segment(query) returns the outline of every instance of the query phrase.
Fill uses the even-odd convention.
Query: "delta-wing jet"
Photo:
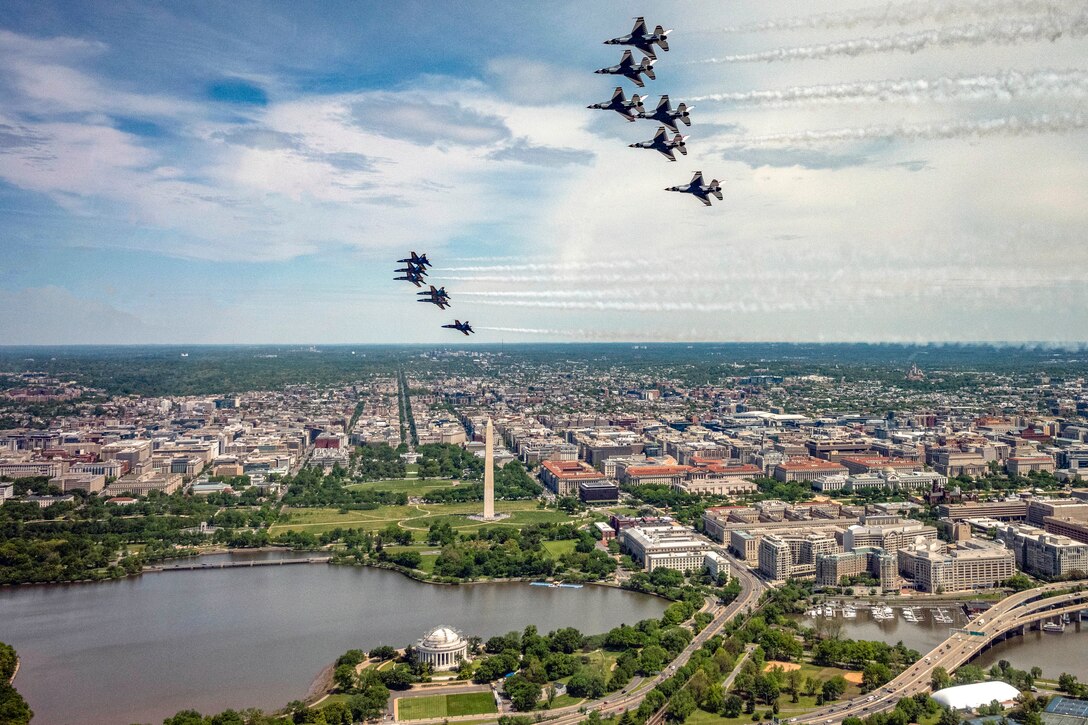
[[[704,183],[703,176],[701,171],[696,171],[693,176],[689,184],[669,187],[664,190],[669,191],[685,193],[690,194],[701,201],[705,206],[711,206],[710,195],[712,195],[719,200],[723,199],[720,185],[718,180],[714,179],[708,184]]]
[[[610,101],[598,103],[586,107],[590,109],[607,110],[612,110],[618,113],[626,120],[633,123],[637,117],[644,112],[643,102],[638,94],[634,94],[630,100],[626,99],[625,94],[622,87],[616,87]]]
[[[676,161],[674,151],[678,150],[681,154],[686,155],[687,151],[685,143],[687,137],[685,137],[677,133],[672,140],[668,140],[664,126],[660,126],[653,139],[628,145],[632,148],[653,149],[664,155],[670,161]]]
[[[639,87],[645,86],[640,74],[645,74],[652,80],[656,78],[653,68],[654,59],[645,56],[637,66],[634,62],[631,50],[625,50],[619,64],[596,70],[597,74],[621,75],[632,81]]]
[[[454,323],[441,326],[445,329],[453,329],[461,332],[467,336],[475,332],[474,331],[468,321],[462,322],[456,319]]]
[[[671,30],[664,30],[660,24],[656,26],[653,33],[649,33],[644,18],[640,16],[635,19],[635,24],[629,34],[604,41],[604,44],[617,45],[627,45],[637,48],[648,57],[656,60],[655,43],[664,51],[669,51],[667,37]]]
[[[657,106],[651,115],[641,111],[637,118],[652,120],[664,125],[674,132],[678,132],[677,121],[681,121],[687,126],[691,125],[689,114],[694,107],[689,107],[684,103],[680,103],[676,110],[672,109],[670,100],[668,95],[662,95]]]
[[[431,303],[437,305],[440,309],[444,309],[450,305],[450,299],[448,294],[443,287],[437,289],[431,284],[429,290],[417,293],[417,295],[424,296],[417,302],[422,302]]]

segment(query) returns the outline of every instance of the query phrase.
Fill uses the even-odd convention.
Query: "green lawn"
[[[535,500],[523,501],[496,501],[496,511],[512,514],[509,518],[493,523],[486,523],[470,520],[468,516],[482,511],[482,503],[474,502],[443,504],[414,504],[402,506],[383,506],[370,510],[349,510],[342,513],[336,508],[290,508],[285,510],[289,517],[289,522],[273,524],[269,534],[274,535],[292,530],[308,531],[316,535],[337,528],[356,528],[375,532],[394,522],[404,529],[424,533],[434,522],[446,522],[459,531],[471,531],[487,526],[511,526],[519,528],[530,524],[548,522],[563,523],[575,520],[564,512],[553,510],[539,510]]]
[[[555,541],[544,541],[543,546],[551,558],[557,559],[566,554],[573,553],[577,542],[574,540],[557,540]]]
[[[406,698],[398,698],[397,703],[398,720],[406,720],[452,717],[491,713],[498,712],[491,692],[474,692],[448,695],[440,695]]]

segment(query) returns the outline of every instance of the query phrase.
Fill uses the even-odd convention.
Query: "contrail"
[[[1085,128],[1088,124],[1088,117],[1080,112],[1028,117],[1015,116],[975,121],[951,121],[927,124],[908,124],[846,128],[808,131],[752,137],[744,141],[743,146],[772,146],[849,141],[902,139],[906,140],[947,139],[971,137],[976,138],[994,136],[1025,136],[1055,133],[1065,133]]]
[[[778,106],[812,104],[903,101],[912,103],[924,100],[937,101],[956,99],[997,99],[1001,100],[1048,95],[1082,98],[1088,95],[1088,70],[1069,69],[1065,70],[1040,70],[1025,72],[1011,70],[996,74],[910,79],[863,81],[838,84],[799,86],[784,89],[714,94],[690,98],[692,102],[727,102],[742,105]]]
[[[903,26],[923,22],[944,22],[975,18],[988,18],[1015,13],[1025,14],[1053,12],[1077,6],[1074,0],[962,0],[958,2],[912,2],[895,5],[889,4],[856,10],[777,19],[722,28],[717,32],[734,33],[743,33],[790,30],[827,29],[847,29],[862,26],[879,27],[897,25]]]
[[[1074,16],[1047,16],[1034,19],[1015,19],[984,25],[967,25],[874,38],[859,38],[812,46],[787,47],[752,53],[725,56],[691,62],[713,64],[747,62],[821,59],[838,56],[854,57],[864,55],[900,51],[914,53],[929,47],[951,47],[963,45],[1006,44],[1045,40],[1054,41],[1064,36],[1078,38],[1088,34],[1088,13],[1082,11]]]

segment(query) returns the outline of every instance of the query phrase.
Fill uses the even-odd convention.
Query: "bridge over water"
[[[1070,583],[1055,583],[1014,594],[1002,600],[961,629],[951,630],[949,637],[893,680],[877,691],[794,718],[789,722],[806,723],[833,723],[849,716],[864,717],[877,712],[893,708],[901,697],[929,691],[933,671],[940,666],[950,672],[965,664],[997,642],[1022,633],[1046,620],[1075,614],[1088,608],[1088,588]]]

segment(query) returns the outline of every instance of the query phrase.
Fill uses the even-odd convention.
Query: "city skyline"
[[[942,14],[905,2],[881,18],[834,2],[783,1],[725,7],[697,4],[492,6],[328,4],[306,10],[261,3],[187,5],[10,3],[0,9],[0,58],[10,71],[0,83],[0,229],[9,263],[0,272],[0,339],[9,344],[463,343],[438,326],[466,317],[478,332],[470,343],[616,341],[826,341],[1076,343],[1088,339],[1088,257],[1082,242],[1088,219],[1083,99],[1088,92],[1084,9],[1056,0],[1049,15],[1029,1],[1002,3],[1000,15],[978,3],[951,3]],[[636,13],[675,30],[643,92],[652,108],[661,93],[695,106],[688,156],[673,164],[626,144],[651,138],[657,125],[584,108],[631,84],[591,72],[619,60],[620,49],[600,42],[627,32]],[[454,306],[444,314],[420,304],[393,279],[394,261],[412,249],[431,254],[434,282],[448,285]],[[724,200],[707,209],[663,187],[686,182],[695,168],[722,181]],[[956,40],[964,28],[975,30],[976,43]]]

